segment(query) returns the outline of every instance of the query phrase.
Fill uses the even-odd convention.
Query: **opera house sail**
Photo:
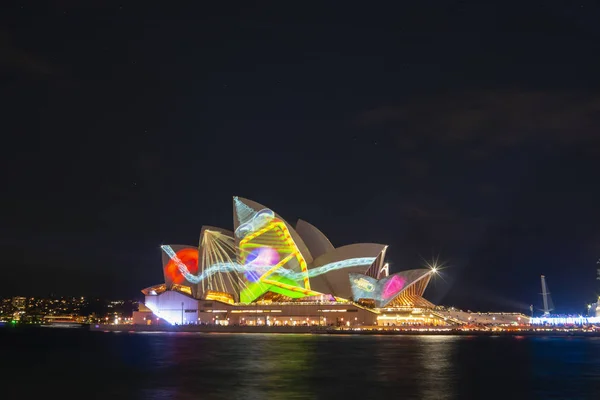
[[[184,245],[161,245],[164,283],[142,290],[146,297],[145,306],[157,317],[171,323],[180,323],[217,322],[219,317],[213,308],[218,304],[220,316],[230,322],[237,314],[244,315],[249,311],[249,307],[268,304],[291,308],[274,312],[309,314],[307,320],[327,321],[326,313],[338,309],[348,312],[359,310],[366,323],[371,323],[369,314],[376,316],[382,307],[412,307],[433,308],[432,304],[422,297],[434,270],[418,269],[391,274],[385,261],[386,245],[370,243],[353,244],[335,248],[323,233],[306,221],[299,220],[294,227],[269,208],[248,199],[233,197],[233,230],[207,226],[202,227],[198,246]],[[263,321],[274,323],[277,319],[266,316]],[[330,304],[334,309],[323,308],[322,304]],[[240,317],[234,322],[241,323],[247,319]],[[292,315],[288,321],[295,322]]]

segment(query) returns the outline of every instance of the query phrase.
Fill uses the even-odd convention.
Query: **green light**
[[[271,291],[292,298],[301,298],[307,295],[287,289],[259,282],[247,284],[245,289],[240,292],[240,303],[250,303],[260,296],[268,291]],[[287,284],[291,286],[301,286],[296,281],[280,276],[273,276],[272,280]]]

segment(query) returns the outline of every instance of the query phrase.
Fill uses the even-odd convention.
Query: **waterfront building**
[[[27,303],[27,297],[16,296],[12,298],[12,306],[18,311],[20,311],[25,310]]]
[[[299,220],[294,227],[268,208],[251,200],[233,197],[233,230],[206,226],[202,227],[198,246],[174,245],[161,245],[164,282],[142,290],[146,300],[132,318],[135,324],[194,324],[359,326],[372,325],[400,326],[417,324],[436,325],[449,323],[423,295],[436,269],[428,268],[413,269],[391,274],[385,260],[387,245],[371,243],[353,244],[335,248],[321,231],[306,221]]]

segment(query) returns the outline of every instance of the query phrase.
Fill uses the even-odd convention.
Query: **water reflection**
[[[306,335],[280,335],[248,334],[244,335],[222,334],[176,334],[153,338],[149,343],[155,358],[151,361],[152,369],[149,379],[143,384],[153,386],[143,390],[144,397],[151,399],[168,398],[261,399],[268,398],[273,399],[314,398],[313,387],[309,382],[313,374],[312,369],[318,359],[314,354],[314,336]]]
[[[252,335],[251,343],[237,364],[232,366],[232,372],[239,377],[237,384],[222,394],[228,395],[232,398],[271,399],[314,398],[313,387],[310,383],[310,379],[313,374],[314,366],[318,359],[314,351],[314,337],[309,335],[300,335],[278,336],[278,340],[273,340],[272,335]]]
[[[395,391],[404,398],[427,399],[439,399],[454,398],[454,377],[452,369],[452,354],[455,341],[461,338],[450,336],[413,336],[389,337],[381,336],[373,346],[378,391]]]
[[[529,374],[534,378],[534,390],[542,397],[548,397],[561,395],[567,398],[578,392],[589,393],[600,393],[600,338],[564,338],[549,337],[545,338],[534,338],[530,340],[529,352],[532,358],[536,360]],[[553,384],[557,379],[559,375],[561,384],[559,388],[555,388]]]
[[[38,331],[19,333],[0,330],[0,375],[8,384],[3,389],[1,399],[47,398],[48,393],[61,393],[61,398],[134,399],[335,399],[340,398],[463,399],[592,399],[600,393],[600,340],[589,338],[476,337],[434,336],[389,336],[206,334],[116,334],[73,331]]]
[[[456,348],[456,342],[462,338],[454,336],[425,336],[420,338],[422,343],[422,350],[418,356],[423,370],[422,377],[418,380],[418,384],[421,394],[419,398],[426,400],[433,399],[452,399],[456,394],[456,375],[453,363],[453,359]]]

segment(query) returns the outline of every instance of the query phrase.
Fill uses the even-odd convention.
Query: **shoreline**
[[[90,331],[101,332],[120,332],[135,333],[139,332],[190,333],[250,333],[287,334],[364,335],[428,335],[441,336],[445,335],[460,336],[533,336],[600,337],[600,331],[585,331],[578,329],[549,329],[537,330],[533,329],[513,330],[477,330],[424,328],[418,329],[390,329],[374,327],[368,327],[356,329],[337,329],[328,327],[298,326],[293,327],[287,326],[203,326],[195,325],[173,326],[114,325],[90,325]]]
[[[50,328],[62,330],[67,329],[71,330],[110,333],[197,333],[216,334],[220,333],[233,334],[299,334],[322,335],[360,335],[411,336],[481,336],[546,337],[600,337],[600,330],[588,330],[564,328],[552,329],[533,328],[513,329],[488,329],[432,328],[410,328],[406,329],[379,327],[365,327],[346,329],[342,328],[310,326],[240,326],[191,325],[175,326],[161,326],[98,324],[57,324],[55,325],[28,325],[14,326],[0,325],[0,329],[13,330],[46,329]]]

